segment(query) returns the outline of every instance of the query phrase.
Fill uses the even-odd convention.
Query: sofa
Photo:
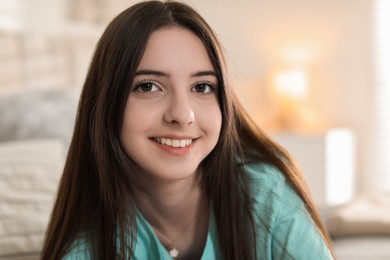
[[[42,243],[63,167],[66,153],[72,134],[78,99],[78,92],[61,89],[41,89],[0,96],[0,259],[30,260],[39,259]]]

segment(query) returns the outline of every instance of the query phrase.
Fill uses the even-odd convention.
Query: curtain
[[[375,76],[374,113],[374,134],[372,138],[374,139],[373,146],[373,173],[375,189],[380,192],[390,192],[390,1],[386,0],[376,0],[375,4],[374,23],[375,27],[374,31],[375,45]]]

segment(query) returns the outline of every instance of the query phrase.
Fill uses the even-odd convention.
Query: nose
[[[192,105],[190,99],[186,94],[182,93],[173,93],[169,99],[168,103],[167,108],[164,114],[164,120],[169,123],[174,124],[185,126],[194,123],[195,117]]]

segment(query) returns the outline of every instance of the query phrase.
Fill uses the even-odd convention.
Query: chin
[[[193,167],[195,168],[189,169],[187,168],[185,171],[176,169],[166,170],[162,172],[161,171],[153,173],[149,173],[149,174],[153,179],[168,182],[166,181],[171,181],[171,182],[183,180],[195,177],[196,176],[197,168]]]

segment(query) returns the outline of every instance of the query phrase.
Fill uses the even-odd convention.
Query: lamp
[[[302,69],[291,69],[289,70],[280,71],[280,72],[276,74],[275,79],[275,89],[279,97],[287,101],[293,102],[301,99],[305,97],[308,85],[308,81],[306,72]]]
[[[277,71],[272,78],[272,94],[276,107],[276,123],[278,128],[287,129],[295,129],[302,124],[302,119],[305,108],[304,102],[306,98],[308,89],[308,79],[307,72],[301,68],[290,68]]]

